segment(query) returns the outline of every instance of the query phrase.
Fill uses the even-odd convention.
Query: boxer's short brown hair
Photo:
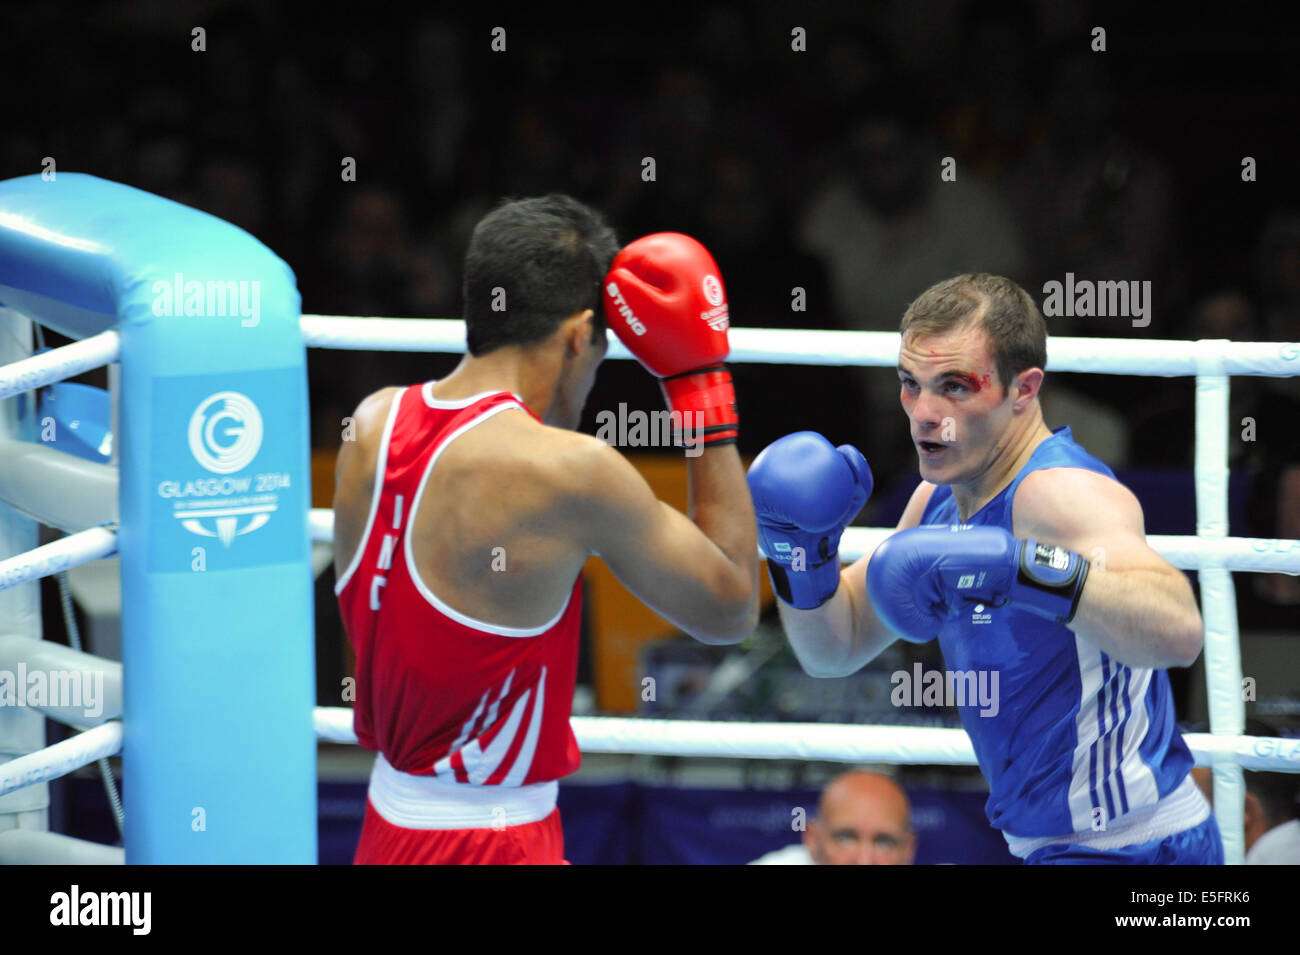
[[[1030,368],[1044,368],[1046,364],[1046,323],[1032,296],[1016,283],[1004,277],[983,273],[968,273],[934,284],[910,304],[899,325],[903,338],[946,334],[966,322],[976,320],[986,333],[1005,396],[1011,383],[1019,373]]]

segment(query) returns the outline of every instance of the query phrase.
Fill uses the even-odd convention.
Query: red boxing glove
[[[603,285],[606,314],[618,337],[648,371],[662,379],[661,386],[670,411],[680,414],[682,423],[707,445],[735,442],[739,430],[732,377],[723,363],[730,352],[727,335],[729,316],[724,287],[712,256],[698,241],[679,233],[656,233],[631,242],[617,254]]]

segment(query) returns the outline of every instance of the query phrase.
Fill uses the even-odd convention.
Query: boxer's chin
[[[955,450],[950,446],[928,446],[918,442],[916,445],[920,472],[926,480],[932,480],[932,476],[941,474],[948,469]]]

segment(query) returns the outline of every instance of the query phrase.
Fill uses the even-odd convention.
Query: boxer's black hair
[[[475,357],[507,345],[529,345],[544,341],[568,317],[587,308],[594,310],[593,343],[606,334],[601,285],[619,248],[615,234],[599,213],[568,195],[553,194],[542,197],[504,201],[476,224],[466,253],[462,286],[468,350]]]
[[[944,334],[977,316],[981,327],[985,330],[1005,396],[1011,383],[1019,373],[1030,368],[1046,368],[1046,323],[1032,296],[1012,280],[984,273],[960,275],[938,283],[925,291],[908,307],[899,326],[905,340],[910,336]]]

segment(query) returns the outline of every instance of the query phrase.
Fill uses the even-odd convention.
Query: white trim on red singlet
[[[421,578],[417,571],[412,548],[413,535],[409,530],[404,536],[404,549],[407,571],[416,589],[434,609],[467,627],[500,636],[522,638],[538,636],[548,631],[556,625],[565,613],[573,596],[572,588],[565,602],[551,620],[537,627],[519,628],[493,624],[462,613],[441,600]],[[410,510],[413,522],[417,513],[433,467],[438,458],[453,441],[468,430],[502,411],[516,409],[527,412],[523,404],[511,401],[494,406],[463,424],[447,436],[431,456],[419,483]]]
[[[548,781],[520,786],[473,786],[456,782],[453,777],[414,775],[393,768],[381,753],[377,753],[368,785],[368,797],[377,812],[392,825],[410,829],[442,830],[453,829],[484,829],[523,825],[546,819],[556,807],[558,781]]]
[[[421,394],[427,406],[439,409],[458,409],[467,407],[483,399],[499,393],[501,391],[484,391],[466,398],[446,399],[437,399],[432,392],[432,387],[438,381],[430,380],[421,387]],[[522,405],[523,401],[520,397],[512,392],[508,393]]]
[[[374,488],[364,531],[352,560],[343,574],[336,582],[334,590],[337,597],[342,592],[362,561],[378,510],[384,482],[388,452],[392,433],[401,401],[407,388],[403,387],[399,390],[392,403],[385,423],[375,469]]]

